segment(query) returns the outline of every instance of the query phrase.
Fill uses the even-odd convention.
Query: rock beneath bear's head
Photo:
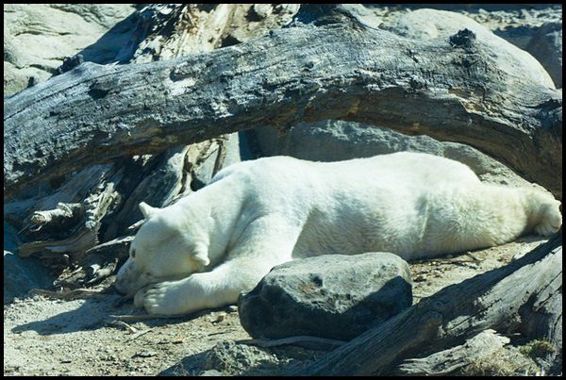
[[[241,296],[238,303],[241,324],[250,335],[257,338],[280,338],[289,336],[308,335],[344,340],[348,340],[385,321],[412,305],[412,284],[409,267],[406,261],[390,253],[377,253],[372,252],[358,255],[326,255],[296,260],[274,267],[251,292]]]

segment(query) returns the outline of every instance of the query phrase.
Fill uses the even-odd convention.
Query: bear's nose
[[[127,292],[124,288],[123,281],[121,280],[116,280],[113,285],[117,292],[123,295],[127,294]]]

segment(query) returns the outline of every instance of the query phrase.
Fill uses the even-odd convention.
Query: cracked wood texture
[[[469,339],[465,343],[423,358],[405,360],[399,367],[400,374],[405,375],[427,376],[454,375],[459,370],[473,364],[473,363],[493,355],[505,345],[511,342],[509,338],[497,335],[495,331],[488,329]]]
[[[4,100],[4,189],[7,196],[12,197],[18,189],[35,181],[72,172],[94,162],[104,162],[125,155],[156,153],[179,144],[189,144],[234,131],[268,125],[284,130],[302,121],[311,122],[327,119],[341,119],[373,124],[411,134],[426,134],[435,138],[469,144],[505,163],[527,179],[539,183],[561,198],[561,146],[562,92],[530,82],[516,73],[503,71],[490,54],[490,48],[479,40],[461,47],[444,40],[416,41],[366,26],[347,17],[335,22],[301,24],[273,31],[267,36],[237,45],[167,61],[107,66],[85,63],[66,73],[18,93]]]
[[[467,339],[490,328],[503,334],[524,333],[530,339],[538,338],[550,341],[558,352],[562,349],[562,239],[561,231],[550,240],[519,259],[507,265],[445,288],[394,317],[378,327],[369,330],[305,368],[301,369],[301,375],[358,375],[385,374],[392,370],[405,359],[425,356],[461,344]],[[531,322],[529,316],[533,312],[545,317],[536,320],[545,320],[544,329],[540,322],[536,329],[530,329]],[[549,294],[560,298],[560,302],[555,302]]]

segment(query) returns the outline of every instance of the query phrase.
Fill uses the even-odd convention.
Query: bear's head
[[[177,213],[181,211],[174,207],[169,207],[161,209],[154,208],[142,202],[138,205],[144,216],[145,220],[130,245],[129,257],[125,263],[118,272],[115,286],[118,291],[131,297],[140,289],[148,285],[159,282],[177,280],[188,276],[193,273],[202,271],[209,263],[207,243],[204,239],[198,239],[195,235],[196,231],[192,231],[186,217]]]

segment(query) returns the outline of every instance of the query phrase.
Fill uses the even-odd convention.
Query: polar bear
[[[550,194],[534,188],[515,188],[481,182],[469,167],[456,161],[423,153],[401,152],[379,156],[335,162],[312,162],[285,156],[272,157],[238,163],[221,170],[207,186],[167,207],[160,209],[140,204],[145,221],[131,243],[130,256],[118,272],[116,286],[118,291],[134,297],[134,304],[156,315],[177,315],[236,302],[240,293],[251,290],[274,266],[301,257],[324,254],[357,254],[370,251],[392,252],[408,260],[489,247],[512,241],[522,234],[532,232],[547,236],[559,230],[562,220],[558,201]]]

